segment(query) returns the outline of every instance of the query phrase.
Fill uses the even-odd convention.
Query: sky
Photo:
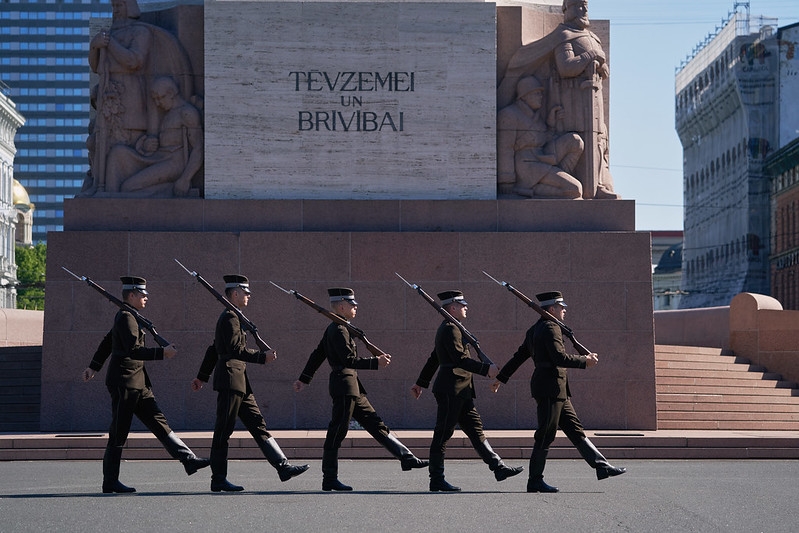
[[[734,9],[734,0],[589,0],[589,19],[610,19],[610,162],[616,190],[623,198],[636,200],[636,229],[640,231],[683,230],[682,148],[675,129],[674,98],[675,69],[708,34],[714,32]],[[799,0],[749,0],[749,14],[777,18],[779,27],[799,22]],[[560,0],[541,2],[560,4]]]

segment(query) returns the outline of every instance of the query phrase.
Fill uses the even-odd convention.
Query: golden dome
[[[13,200],[12,204],[15,206],[22,205],[31,206],[30,198],[26,190],[22,184],[14,178],[13,183],[13,195],[12,193]]]

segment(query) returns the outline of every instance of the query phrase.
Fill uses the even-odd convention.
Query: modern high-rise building
[[[72,197],[81,189],[88,166],[86,142],[90,112],[88,51],[90,18],[111,18],[110,0],[0,0],[0,80],[9,87],[9,97],[16,103],[18,111],[26,117],[26,123],[18,130],[15,142],[17,149],[14,170],[15,177],[28,191],[31,202],[35,204],[33,242],[46,242],[47,232],[61,230],[63,225],[63,199]]]
[[[747,10],[734,13],[720,31],[705,43],[676,74],[676,128],[683,147],[684,170],[684,234],[682,280],[680,308],[689,308],[728,305],[733,297],[740,292],[770,293],[769,267],[771,206],[770,201],[770,176],[765,167],[766,157],[779,146],[779,48],[776,20],[750,16]]]

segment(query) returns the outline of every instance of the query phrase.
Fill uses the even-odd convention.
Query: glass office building
[[[63,200],[80,192],[88,167],[86,141],[90,112],[90,73],[88,58],[90,18],[111,18],[110,0],[0,0],[0,78],[9,88],[9,96],[28,121],[17,132],[15,143],[17,150],[13,175],[27,190],[36,209],[34,213],[33,242],[45,242],[49,231],[63,230]]]

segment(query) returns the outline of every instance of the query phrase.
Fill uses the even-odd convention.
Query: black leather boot
[[[197,457],[192,451],[174,432],[170,432],[161,442],[170,455],[172,457],[179,460],[183,465],[187,475],[191,475],[195,473],[200,469],[204,468],[210,465],[210,460]]]
[[[576,448],[587,463],[596,470],[597,479],[601,480],[623,474],[627,471],[625,467],[616,467],[612,466],[593,444],[588,438],[584,438],[575,444]]]
[[[389,433],[380,443],[395,457],[400,460],[402,470],[407,472],[408,470],[428,467],[429,462],[418,458],[403,444],[393,435]]]
[[[103,474],[102,493],[132,493],[137,492],[135,488],[126,486],[118,480],[120,468],[120,464],[123,448],[115,446],[108,446],[105,451],[103,462]]]
[[[338,469],[338,450],[323,450],[322,469],[323,474],[322,489],[324,491],[353,491],[352,487],[344,484],[339,481],[337,477]]]
[[[461,488],[450,484],[445,480],[444,473],[444,454],[431,454],[429,464],[429,473],[430,477],[429,490],[433,492],[441,491],[442,492],[456,492],[461,491]]]
[[[559,489],[544,482],[543,477],[543,473],[548,453],[548,449],[540,449],[534,448],[530,459],[529,470],[529,476],[527,486],[527,493],[557,493]]]
[[[280,448],[275,439],[271,437],[261,444],[261,449],[264,455],[272,466],[277,470],[280,480],[284,482],[307,471],[310,465],[305,465],[297,466],[290,464],[288,460]]]
[[[216,450],[212,448],[211,451],[210,463],[212,472],[211,483],[211,492],[237,492],[245,490],[242,486],[235,485],[231,483],[226,479],[227,471],[227,450]]]
[[[475,446],[476,450],[485,463],[489,466],[490,470],[494,472],[495,478],[498,482],[521,473],[523,471],[523,467],[509,467],[503,463],[499,455],[494,452],[487,440],[483,440],[479,445]]]

